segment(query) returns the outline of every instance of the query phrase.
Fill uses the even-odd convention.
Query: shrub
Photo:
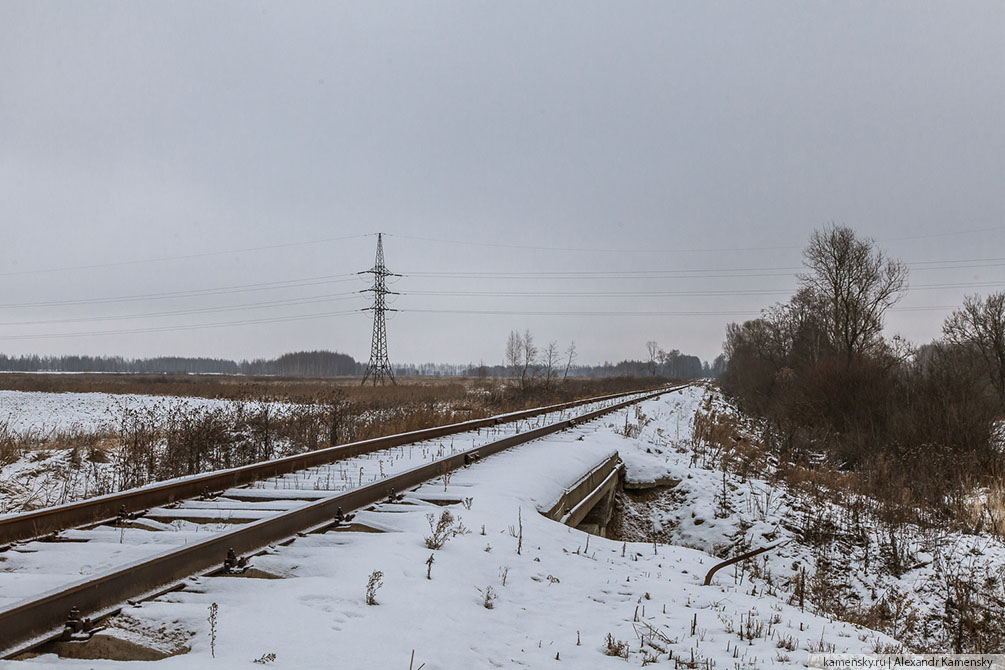
[[[373,606],[378,604],[375,598],[377,590],[382,586],[382,579],[383,575],[382,571],[376,570],[369,575],[366,591],[365,600],[367,605]]]
[[[612,634],[608,633],[605,640],[605,647],[604,651],[605,655],[619,657],[626,659],[628,658],[629,650],[629,646],[627,642],[618,640],[613,637]]]
[[[470,532],[463,525],[460,520],[455,518],[449,510],[443,510],[438,520],[432,512],[426,515],[427,521],[430,527],[431,534],[425,538],[425,544],[428,549],[439,550],[450,538]]]

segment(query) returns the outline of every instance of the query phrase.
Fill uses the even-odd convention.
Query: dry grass
[[[821,455],[788,452],[770,436],[757,436],[750,425],[738,419],[735,414],[717,411],[709,404],[697,410],[694,421],[693,460],[701,466],[721,469],[743,477],[758,476],[772,483],[781,484],[817,503],[829,502],[847,508],[855,513],[867,513],[886,523],[895,524],[911,523],[924,527],[948,526],[966,532],[987,532],[1005,539],[1005,477],[993,475],[963,484],[942,504],[934,504],[926,483],[939,476],[939,471],[921,463],[911,469],[902,462],[877,454],[854,470],[835,467]]]
[[[208,375],[152,375],[106,374],[57,375],[15,373],[0,375],[0,389],[35,392],[96,392],[236,400],[241,420],[250,406],[266,402],[290,402],[309,408],[338,405],[341,422],[337,429],[337,442],[341,443],[426,428],[559,402],[612,393],[650,388],[653,380],[634,378],[614,378],[597,380],[571,379],[564,383],[521,389],[507,380],[468,378],[404,378],[398,386],[359,386],[358,378],[318,379]],[[25,449],[83,448],[109,450],[122,444],[113,434],[74,432],[15,434],[0,422],[0,465],[15,460]],[[289,437],[303,449],[325,446],[317,431],[317,418],[307,409],[285,419],[280,427],[294,433]]]
[[[93,460],[101,460],[101,453],[116,446],[116,441],[110,432],[91,432],[76,428],[64,430],[42,431],[34,430],[19,432],[10,428],[8,421],[4,420],[0,422],[0,467],[13,463],[29,451],[42,451],[62,449],[71,449],[74,453],[74,458],[79,458],[83,455],[91,456]]]
[[[9,373],[0,375],[0,390],[44,392],[99,392],[119,394],[182,396],[239,400],[267,396],[280,400],[296,402],[309,400],[321,393],[337,389],[351,394],[354,400],[365,402],[390,396],[401,403],[419,399],[463,397],[469,388],[475,385],[475,380],[452,378],[403,378],[396,387],[359,387],[359,378],[301,378],[261,376],[177,374],[62,374]]]
[[[918,592],[906,592],[891,586],[871,603],[861,601],[849,585],[848,570],[862,568],[848,557],[873,555],[872,569],[897,577],[924,566],[916,556],[918,537],[936,538],[946,531],[993,535],[1005,539],[1005,479],[995,472],[962,484],[960,496],[935,506],[913,491],[912,484],[932,474],[918,473],[893,460],[877,457],[857,470],[840,470],[819,459],[796,457],[777,448],[777,442],[752,437],[752,430],[733,416],[705,406],[698,411],[692,457],[704,467],[761,477],[810,504],[787,526],[813,554],[815,571],[802,573],[788,584],[792,605],[806,606],[833,618],[887,633],[915,652],[954,651],[958,653],[986,653],[1000,650],[1005,642],[1005,589],[1000,568],[989,568],[957,554],[956,546],[938,546],[935,576],[924,580]],[[941,605],[936,611],[930,607],[931,601]],[[933,618],[932,611],[945,612]]]
[[[1005,479],[997,478],[984,487],[973,486],[973,494],[962,501],[959,513],[965,523],[977,533],[985,532],[1005,538]]]
[[[8,420],[0,421],[0,467],[12,463],[20,458],[22,451],[19,442],[18,436],[10,430]]]
[[[44,392],[99,392],[119,394],[160,395],[242,400],[268,397],[278,401],[305,402],[336,390],[347,395],[350,401],[364,405],[375,404],[394,406],[422,402],[452,402],[462,405],[476,396],[490,395],[496,400],[528,406],[553,401],[653,387],[653,380],[648,378],[569,379],[565,382],[534,386],[522,391],[515,388],[519,383],[507,379],[464,377],[400,377],[396,386],[361,386],[359,377],[328,378],[262,377],[230,375],[164,374],[57,374],[7,373],[0,376],[0,390]]]
[[[4,423],[0,424],[0,468],[34,450],[71,449],[71,465],[112,460],[114,479],[108,486],[119,490],[174,477],[245,465],[282,456],[386,435],[417,430],[561,401],[649,387],[653,381],[638,379],[571,380],[567,383],[521,389],[502,380],[422,378],[422,383],[409,379],[397,386],[360,387],[357,380],[314,380],[184,375],[0,375],[0,380],[9,388],[50,392],[99,391],[122,393],[198,396],[231,400],[230,405],[208,408],[184,404],[168,407],[159,402],[139,410],[120,410],[116,429],[90,432],[80,431],[15,433]],[[289,402],[281,412],[276,410],[276,402]]]

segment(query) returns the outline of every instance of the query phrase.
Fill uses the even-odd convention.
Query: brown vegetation
[[[792,579],[781,579],[758,561],[746,561],[740,568],[761,579],[767,591],[787,591],[792,605],[889,634],[914,652],[990,653],[1005,645],[1005,590],[1001,566],[973,560],[975,556],[956,542],[945,542],[946,532],[989,533],[1005,539],[1005,488],[981,488],[963,484],[945,504],[928,505],[916,495],[911,477],[918,474],[893,460],[879,460],[869,468],[843,469],[811,459],[795,461],[778,458],[771,439],[761,439],[753,423],[740,419],[735,412],[715,410],[710,399],[696,414],[691,459],[699,467],[764,479],[771,485],[748,509],[765,519],[773,497],[790,498],[785,505],[792,511],[779,524],[812,554],[811,570],[801,569]],[[871,599],[863,599],[849,579],[850,572],[882,574],[915,582],[910,592],[894,584],[873,592]],[[736,546],[721,546],[723,557],[750,549],[746,534]],[[886,654],[903,650],[898,647],[878,649]],[[915,572],[932,564],[931,573]],[[919,552],[928,553],[929,559],[919,559]]]
[[[1005,465],[1000,428],[1005,400],[1002,367],[1005,363],[1005,294],[971,298],[944,323],[945,339],[918,347],[882,336],[883,315],[906,283],[902,265],[884,258],[871,241],[858,239],[848,228],[832,228],[812,237],[799,292],[787,303],[764,310],[760,319],[729,325],[725,346],[729,361],[722,385],[741,407],[759,419],[759,430],[744,430],[733,417],[704,408],[695,419],[695,436],[713,463],[743,476],[755,474],[780,485],[806,503],[802,519],[788,528],[814,553],[815,573],[800,572],[791,599],[796,604],[810,603],[822,613],[888,633],[917,651],[990,652],[1005,644],[1005,596],[999,571],[953,555],[958,550],[937,539],[947,530],[1002,536],[1005,529]],[[898,578],[924,565],[916,556],[919,539],[933,559],[935,579],[921,595],[890,589],[867,605],[848,585],[848,570],[875,569]]]
[[[492,403],[511,409],[528,407],[539,401],[552,402],[652,387],[654,380],[623,377],[592,379],[570,378],[543,388],[533,387],[528,393],[518,392],[511,380],[457,377],[402,377],[395,386],[360,386],[358,377],[316,378],[227,375],[167,374],[62,374],[6,373],[0,376],[0,390],[43,392],[92,392],[247,400],[268,397],[278,401],[300,402],[314,400],[320,395],[335,389],[345,393],[350,401],[364,405],[398,406],[418,402],[445,402],[470,401],[473,394],[489,395]]]
[[[769,308],[759,319],[729,326],[725,346],[730,362],[721,384],[746,410],[766,420],[765,442],[780,463],[807,463],[822,458],[821,466],[855,474],[862,492],[887,503],[886,515],[928,516],[929,522],[956,515],[952,507],[967,498],[974,486],[998,485],[1005,461],[995,439],[995,424],[1002,414],[1002,403],[987,369],[987,353],[973,342],[973,333],[960,325],[968,321],[956,315],[946,323],[950,339],[915,348],[897,339],[886,341],[880,333],[885,309],[893,304],[905,281],[904,266],[884,258],[871,241],[858,239],[848,228],[832,228],[814,235],[806,252],[808,273],[800,276],[803,285],[789,303]],[[997,312],[969,300],[966,314],[986,325]]]
[[[114,458],[112,471],[91,485],[91,489],[104,493],[180,476],[245,465],[282,456],[390,434],[412,431],[551,403],[650,387],[653,381],[623,378],[572,380],[546,387],[536,386],[525,388],[489,380],[447,379],[374,388],[317,380],[179,375],[154,376],[126,375],[1,375],[0,380],[23,390],[98,390],[85,386],[90,380],[105,392],[179,394],[231,399],[232,403],[214,408],[184,403],[167,406],[155,403],[142,409],[119,410],[116,430],[15,433],[0,422],[0,466],[12,462],[31,450],[72,449],[71,464],[103,462]]]

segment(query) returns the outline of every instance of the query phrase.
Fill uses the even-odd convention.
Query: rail
[[[366,506],[503,450],[537,439],[618,410],[633,404],[684,388],[686,385],[639,394],[617,394],[613,397],[637,396],[608,406],[472,448],[361,487],[327,497],[303,507],[244,525],[237,528],[77,582],[35,598],[22,601],[0,611],[0,657],[8,658],[49,639],[61,631],[71,609],[77,609],[82,617],[101,617],[127,601],[146,598],[164,592],[182,580],[221,565],[231,550],[238,555],[247,554],[307,532],[329,526],[346,511]],[[406,435],[410,440],[429,439],[429,431],[417,431],[378,440],[399,440],[385,446],[398,446]]]
[[[218,491],[397,446],[525,419],[552,412],[648,392],[635,391],[628,393],[611,394],[484,418],[360,441],[235,468],[187,477],[181,480],[165,482],[58,506],[50,507],[0,518],[0,550],[12,543],[40,538],[63,529],[104,522],[125,513],[132,513]]]

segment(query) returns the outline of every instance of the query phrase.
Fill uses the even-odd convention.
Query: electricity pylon
[[[373,292],[374,296],[373,306],[364,309],[373,311],[373,329],[370,359],[360,385],[365,385],[367,378],[371,378],[375,387],[379,379],[381,384],[385,384],[385,378],[390,380],[392,384],[396,384],[388,357],[387,350],[387,341],[385,321],[385,311],[398,311],[386,307],[386,298],[387,294],[398,295],[386,289],[386,278],[390,276],[402,276],[388,271],[384,263],[384,258],[381,233],[378,233],[378,238],[375,263],[372,269],[358,273],[373,275],[373,284],[371,288],[363,290]]]

